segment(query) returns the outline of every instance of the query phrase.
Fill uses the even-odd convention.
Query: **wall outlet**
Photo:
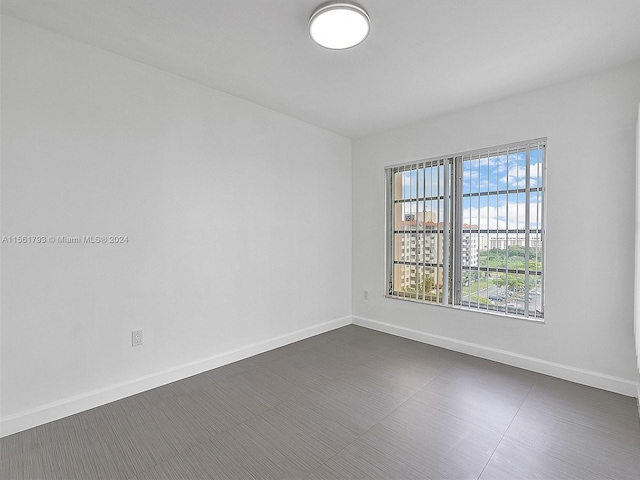
[[[136,330],[131,332],[132,334],[132,345],[133,347],[142,345],[143,343],[143,331],[141,330]]]
[[[368,300],[369,293],[366,289],[363,294],[363,296],[364,300]]]

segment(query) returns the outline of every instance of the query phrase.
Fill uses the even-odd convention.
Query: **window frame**
[[[428,159],[385,166],[385,297],[533,321],[544,322],[546,261],[546,247],[547,137],[435,157]],[[488,255],[492,239],[498,246],[501,240],[505,242],[506,267],[483,267],[486,272],[487,290],[489,286],[489,274],[505,273],[504,306],[489,301],[481,305],[479,295],[475,302],[471,302],[471,292],[467,292],[467,299],[463,300],[463,271],[470,268],[463,263],[463,255],[470,255],[465,249],[464,235],[466,226],[463,216],[463,199],[471,196],[463,191],[463,173],[465,162],[474,159],[497,159],[505,154],[508,166],[510,156],[515,154],[516,162],[520,161],[518,154],[525,154],[525,185],[509,190],[509,171],[507,167],[506,190],[488,188],[482,195],[487,197],[496,196],[495,202],[499,204],[499,196],[506,194],[506,204],[512,203],[510,195],[525,195],[525,227],[521,228],[516,215],[516,228],[510,228],[508,215],[506,228],[489,228],[488,221],[486,227],[475,226],[478,258],[480,254],[481,234],[486,234],[486,250]],[[429,285],[443,278],[441,287],[436,287],[435,302],[432,294],[426,295],[424,289],[420,292],[417,287],[413,293],[403,293],[396,286],[396,280],[400,275],[393,272],[400,262],[408,266],[421,267],[424,276],[425,267],[441,269]],[[437,253],[435,262],[419,263],[417,259],[406,261],[395,257],[396,243],[406,244],[406,233],[412,233],[418,244],[421,232],[424,251],[425,234],[437,234],[435,242],[444,250],[441,263]],[[442,189],[438,178],[436,197],[427,197],[427,187],[425,182],[420,197],[418,184],[414,193],[404,198],[404,184],[400,187],[403,192],[399,200],[395,191],[394,175],[405,172],[415,172],[416,184],[420,181],[420,168],[423,180],[427,176],[426,169],[443,166],[444,174]],[[525,266],[523,271],[509,267],[508,252],[514,238],[517,244],[524,235]],[[508,301],[508,277],[509,273],[523,276],[522,307]],[[411,225],[413,214],[409,215],[409,230],[398,231],[398,203],[415,202],[415,231]],[[435,231],[426,231],[424,225],[427,211],[425,201],[437,197],[442,203],[443,218],[440,222],[440,203],[436,203],[438,210]],[[539,151],[535,165],[540,164],[539,171],[534,177],[531,171],[531,152]],[[535,210],[536,228],[531,228],[532,192],[536,195]],[[536,285],[536,306],[530,309],[531,293]],[[531,257],[531,246],[534,241],[536,245],[536,257]],[[422,200],[423,211],[421,228],[419,204]],[[401,207],[403,223],[408,219]],[[475,236],[470,229],[467,242]],[[531,259],[535,258],[535,271],[531,266]],[[394,238],[402,233],[403,242]],[[532,187],[532,178],[538,179],[536,185]],[[481,272],[479,261],[475,271]],[[532,275],[540,279],[532,283]]]

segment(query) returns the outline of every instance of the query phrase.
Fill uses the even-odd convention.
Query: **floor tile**
[[[137,480],[209,480],[213,478],[209,473],[191,463],[185,459],[184,455],[178,455],[149,469],[137,475]]]
[[[391,459],[405,463],[429,478],[477,478],[480,474],[501,440],[502,436],[414,400],[409,400],[390,414],[364,434],[353,445],[364,443],[379,452],[379,462],[385,462]]]
[[[534,409],[543,410],[554,416],[563,418],[582,425],[600,429],[623,428],[630,428],[635,430],[639,423],[637,402],[635,398],[619,395],[594,388],[548,377],[546,377],[534,386],[523,405],[524,409]]]
[[[110,455],[115,459],[133,468],[133,474],[137,474],[178,454],[177,450],[170,440],[172,432],[163,424],[153,423],[141,424],[136,422],[130,416],[117,421],[103,424],[87,433],[89,437],[87,447],[94,451],[102,452],[106,456]]]
[[[0,438],[0,460],[12,455],[18,455],[26,453],[30,450],[42,447],[46,444],[56,441],[62,441],[79,435],[85,430],[82,423],[79,419],[84,414],[79,414],[63,418],[59,420],[47,423],[28,430]]]
[[[505,439],[500,444],[482,473],[480,480],[547,480],[552,479],[575,480],[608,480],[602,473],[595,473],[586,469],[579,465],[572,465],[554,457],[529,448],[522,444]]]
[[[525,390],[510,388],[503,386],[483,383],[478,381],[464,382],[446,377],[438,377],[423,388],[411,398],[426,405],[440,410],[501,435],[505,433],[526,397],[528,392]]]
[[[326,375],[326,367],[303,360],[302,355],[292,355],[291,357],[287,357],[263,366],[258,367],[258,370],[268,375],[275,376],[283,379],[298,386],[310,389],[317,387],[331,380],[331,377]]]
[[[406,461],[405,457],[394,455],[388,455],[365,443],[357,442],[350,445],[308,476],[307,480],[378,480],[382,479],[395,480],[424,480],[435,479],[425,473],[426,468]]]
[[[317,404],[334,411],[337,416],[350,421],[361,431],[367,430],[407,400],[408,396],[401,394],[389,394],[361,388],[342,379],[335,379],[330,383],[305,393],[304,397]]]
[[[344,447],[344,442],[337,439],[330,430],[324,430],[318,431],[311,429],[309,425],[295,418],[289,418],[277,411],[270,411],[231,430],[227,434],[237,442],[245,444],[257,449],[267,458],[286,472],[287,476],[302,478],[314,471]],[[214,442],[223,438],[218,436]]]
[[[6,457],[2,461],[2,479],[58,479],[62,480],[89,479],[120,479],[125,480],[132,477],[135,473],[134,468],[117,444],[97,441],[97,436],[85,434],[75,437],[71,437],[64,440],[51,442],[23,454]]]
[[[333,445],[332,449],[342,448],[355,440],[365,430],[359,430],[356,424],[349,419],[336,414],[335,411],[319,403],[299,398],[293,398],[280,404],[273,409],[271,413],[276,413],[286,418],[297,422],[308,431],[318,435],[322,438],[330,438]]]
[[[525,445],[525,447],[550,456],[580,468],[585,468],[597,475],[619,479],[640,479],[640,427],[622,431],[616,428],[598,429],[576,423],[566,418],[549,414],[547,410],[527,409],[523,407],[514,420],[505,435],[505,439]]]
[[[260,445],[248,441],[240,435],[226,432],[179,455],[190,468],[198,472],[196,478],[209,478],[219,480],[226,480],[249,479],[281,480],[305,477],[299,475],[295,476],[287,471],[287,465],[274,462],[267,452],[263,451]]]
[[[279,376],[268,374],[256,368],[229,378],[225,383],[228,388],[237,393],[237,397],[240,398],[245,394],[250,394],[250,398],[255,398],[266,405],[274,406],[294,394],[307,390],[304,386],[298,385]]]

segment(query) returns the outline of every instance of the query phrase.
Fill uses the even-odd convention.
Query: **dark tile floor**
[[[189,479],[506,479],[640,479],[640,423],[635,399],[618,395],[353,326],[349,326],[1,439],[0,475],[1,479],[132,479],[136,480]]]

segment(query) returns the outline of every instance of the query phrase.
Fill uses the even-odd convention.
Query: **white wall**
[[[353,306],[354,322],[421,339],[445,346],[634,395],[637,375],[633,339],[635,125],[640,94],[640,62],[618,69],[533,92],[355,141],[353,147]],[[384,259],[384,166],[529,139],[548,136],[546,307],[544,324],[385,298]],[[369,290],[369,301],[362,298],[365,290]]]
[[[2,411],[4,434],[167,381],[205,367],[350,322],[351,298],[351,141],[255,105],[158,70],[3,17],[2,50],[2,235],[127,235],[130,242],[120,245],[2,245]],[[131,348],[130,331],[144,329],[144,346]]]

